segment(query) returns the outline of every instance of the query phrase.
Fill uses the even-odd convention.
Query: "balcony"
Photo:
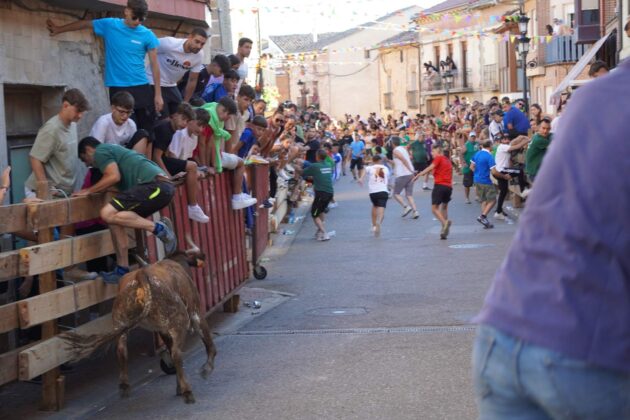
[[[436,73],[434,73],[429,76],[427,75],[423,76],[422,85],[422,95],[439,95],[447,93],[445,83],[440,75]],[[449,93],[459,93],[472,92],[473,90],[471,82],[472,69],[466,69],[466,78],[462,71],[453,71],[454,76],[453,81],[449,87]]]
[[[393,109],[392,102],[392,97],[393,95],[390,91],[389,93],[385,93],[383,94],[383,98],[384,108],[387,110],[389,110]]]
[[[483,89],[488,90],[494,91],[499,90],[498,75],[498,64],[491,64],[489,65],[484,65],[483,70]]]
[[[580,44],[576,44],[573,36],[559,36],[553,38],[552,41],[545,46],[545,64],[549,65],[561,63],[570,63],[577,62],[584,54],[591,45]]]
[[[416,90],[411,90],[413,91],[407,91],[407,107],[411,109],[415,109],[419,108],[418,103],[418,93],[420,93]]]

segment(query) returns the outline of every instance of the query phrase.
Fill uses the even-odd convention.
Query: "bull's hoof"
[[[128,384],[123,383],[119,384],[119,394],[121,398],[128,398],[130,393],[130,388],[129,384]]]
[[[196,402],[192,392],[191,391],[187,391],[183,393],[183,396],[186,404],[192,404]]]
[[[200,374],[203,379],[207,379],[208,375],[211,374],[214,368],[213,366],[209,364],[205,364],[202,368],[201,367]]]

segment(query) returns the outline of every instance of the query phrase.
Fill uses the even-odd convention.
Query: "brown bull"
[[[183,395],[186,403],[195,403],[190,385],[185,379],[183,369],[182,350],[189,330],[199,334],[206,348],[207,360],[200,372],[204,378],[213,370],[216,351],[204,314],[200,307],[200,297],[192,279],[190,266],[196,267],[203,263],[205,257],[187,236],[186,240],[194,247],[184,252],[178,251],[166,259],[126,274],[120,281],[118,294],[113,304],[112,315],[114,330],[110,333],[85,336],[73,333],[64,333],[65,338],[71,345],[78,359],[85,358],[102,345],[118,336],[117,353],[120,369],[120,382],[119,386],[122,398],[129,395],[127,333],[136,326],[158,333],[166,345],[175,366],[177,378],[177,395]]]

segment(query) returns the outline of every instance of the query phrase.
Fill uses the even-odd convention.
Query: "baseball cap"
[[[476,137],[476,133],[475,131],[471,131],[469,134],[469,138]]]

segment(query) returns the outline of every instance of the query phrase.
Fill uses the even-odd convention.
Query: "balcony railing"
[[[454,71],[453,74],[453,80],[448,89],[453,92],[460,91],[472,91],[472,69],[466,69],[466,78],[462,70]],[[423,92],[430,92],[445,91],[446,87],[444,80],[439,74],[435,73],[435,74],[423,76],[422,86]]]
[[[389,93],[385,93],[383,94],[383,98],[384,108],[388,110],[389,110],[393,109],[392,102],[392,94],[391,92]]]
[[[418,92],[417,90],[413,90],[411,91],[407,91],[407,107],[413,109],[417,109],[418,107]]]
[[[577,44],[575,42],[573,36],[559,36],[553,38],[552,41],[545,46],[545,64],[549,64],[577,62],[584,54],[591,45]]]
[[[498,64],[491,64],[489,65],[484,65],[483,70],[483,88],[487,90],[498,90],[499,87],[498,82]]]

